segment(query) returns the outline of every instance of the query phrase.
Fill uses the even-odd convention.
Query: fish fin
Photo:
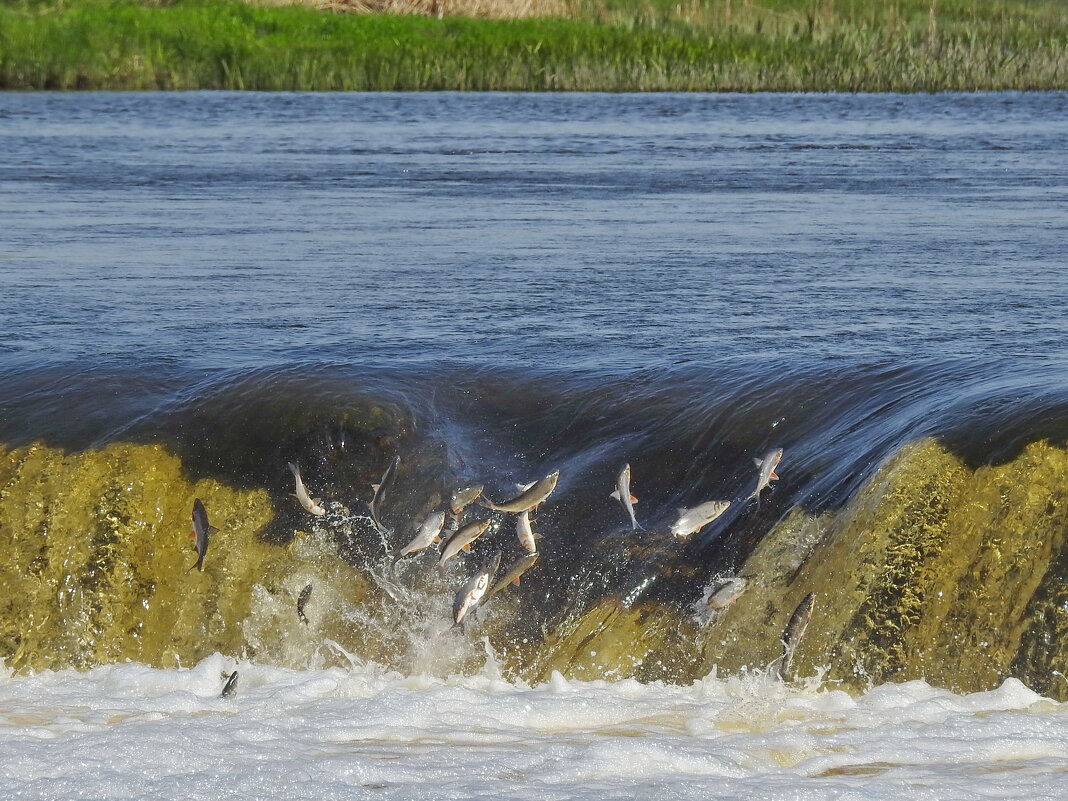
[[[639,499],[635,496],[630,494],[629,499],[632,504],[637,503]]]
[[[610,493],[609,497],[619,500],[621,499],[620,493],[618,489],[615,490],[612,490],[614,491]]]
[[[516,577],[511,583],[517,586],[521,584],[520,577]]]
[[[778,480],[779,476],[774,472],[772,472],[769,476],[769,480]]]
[[[758,467],[761,467],[763,463],[761,459],[759,458],[754,457],[753,460],[754,464]]]
[[[192,538],[195,538],[195,530],[189,532],[189,536]]]
[[[321,498],[313,498],[312,501],[313,505],[321,506],[322,502],[323,502]]]
[[[470,543],[467,543],[460,548],[466,552],[470,552],[471,548],[471,547]]]
[[[524,484],[522,483],[516,483],[516,488],[521,491],[525,491],[531,488],[537,482],[535,481]]]
[[[532,536],[535,541],[543,539],[543,535],[539,533],[532,533]]]
[[[436,535],[435,535],[432,541],[432,542],[436,543],[442,540],[442,538],[440,534]]]
[[[378,492],[379,488],[380,489],[381,485],[376,483],[374,483],[370,486],[372,486],[373,492]]]
[[[209,537],[214,535],[218,533],[219,529],[213,526],[209,525],[207,529],[207,534]]]

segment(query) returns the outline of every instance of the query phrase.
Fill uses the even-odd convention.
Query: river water
[[[1063,699],[1068,652],[1068,286],[1064,258],[1068,197],[1068,94],[816,95],[673,95],[0,93],[0,536],[0,577],[11,601],[0,616],[0,654],[14,672],[0,690],[0,740],[22,750],[44,737],[60,762],[88,766],[91,796],[204,795],[222,768],[208,753],[233,747],[224,797],[366,794],[460,798],[505,791],[520,798],[622,797],[672,778],[671,797],[880,798],[970,798],[995,775],[1001,797],[1059,797],[1068,739],[1062,707],[1023,688]],[[424,555],[391,568],[385,555],[457,486],[479,482],[496,501],[556,469],[561,481],[535,518],[542,558],[519,587],[502,592],[465,631],[448,626],[453,593],[498,548],[508,564],[521,553],[508,515],[443,573]],[[286,717],[311,780],[256,784],[257,748]],[[819,594],[793,683],[773,678],[785,619],[807,591]],[[202,497],[219,529],[201,573],[186,574],[191,498]],[[670,535],[679,507],[730,499],[727,513],[688,539]],[[45,799],[64,773],[39,763],[0,772],[7,785]],[[160,783],[144,783],[108,756],[144,734]],[[371,488],[396,454],[402,464],[378,534],[367,516]],[[745,574],[752,588],[721,615],[704,604],[717,578]],[[623,462],[631,464],[639,531],[609,494]],[[314,519],[295,503],[289,460],[330,510]],[[753,500],[758,457],[781,446],[780,478]],[[402,715],[317,729],[325,706],[362,717],[382,705]],[[236,667],[246,677],[235,700],[214,701],[216,678]],[[189,746],[207,761],[182,768],[167,754]],[[303,625],[293,603],[306,583],[316,587]],[[458,751],[480,767],[464,774],[452,761]]]

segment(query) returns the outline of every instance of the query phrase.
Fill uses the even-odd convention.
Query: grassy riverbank
[[[1003,89],[1068,89],[1068,6],[1057,0],[898,0],[713,0],[680,4],[650,0],[572,0],[561,17],[509,19],[339,13],[300,5],[266,7],[227,0],[176,0],[158,5],[128,0],[0,0],[0,89],[493,90],[589,90],[612,91],[699,90],[917,91]]]

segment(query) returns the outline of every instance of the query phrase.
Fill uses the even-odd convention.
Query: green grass
[[[153,6],[130,0],[5,0],[0,3],[0,89],[486,90],[917,91],[1068,88],[1068,5],[1057,0],[964,0],[865,2],[857,0],[714,0],[681,4],[662,0],[578,0],[571,18],[502,20],[335,14],[300,6],[262,7],[226,0],[185,0]]]

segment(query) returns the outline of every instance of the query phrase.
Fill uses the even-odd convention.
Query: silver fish
[[[746,591],[748,584],[747,578],[741,577],[732,577],[719,582],[713,588],[707,600],[707,607],[716,611],[723,610],[739,598]]]
[[[620,473],[617,478],[616,487],[610,496],[620,501],[630,518],[632,525],[632,531],[641,528],[637,523],[633,506],[638,500],[630,491],[630,485],[631,471],[629,463],[624,465]]]
[[[295,495],[303,507],[309,512],[314,515],[319,516],[325,515],[326,511],[321,505],[320,499],[312,499],[307,491],[300,474],[299,468],[295,463],[289,462],[288,466],[293,474],[295,481]]]
[[[783,653],[779,668],[779,676],[784,682],[790,671],[793,657],[798,646],[803,638],[813,610],[816,593],[811,592],[806,595],[793,612],[782,635]]]
[[[209,525],[206,510],[201,500],[197,497],[194,501],[192,513],[193,527],[192,535],[195,539],[194,549],[198,554],[198,560],[187,571],[195,569],[202,571],[203,562],[207,551],[210,537],[219,531],[216,527]]]
[[[479,570],[456,595],[453,609],[455,624],[461,623],[467,613],[475,608],[484,596],[489,585],[500,564],[502,552],[498,551],[493,558],[484,565]]]
[[[537,562],[540,557],[540,553],[532,553],[522,557],[509,567],[505,574],[488,592],[485,597],[484,602],[494,594],[505,588],[510,584],[519,584],[521,576]]]
[[[484,506],[492,510],[517,513],[533,509],[546,500],[556,487],[559,476],[559,470],[528,486],[521,494],[510,500],[497,504],[483,496],[479,502]]]
[[[537,544],[536,539],[540,536],[534,534],[531,527],[531,521],[529,517],[530,511],[528,510],[519,514],[517,518],[516,529],[518,539],[522,547],[526,550],[528,554],[534,554],[537,550]]]
[[[311,596],[313,590],[313,586],[310,582],[302,590],[298,597],[296,608],[298,617],[306,626],[309,622],[305,614],[305,607]]]
[[[459,515],[462,510],[480,496],[484,488],[482,485],[474,485],[455,490],[451,495],[450,500],[450,509],[453,515]]]
[[[690,509],[679,507],[680,516],[671,529],[674,536],[682,538],[699,531],[705,526],[723,514],[730,506],[731,501],[708,501]]]
[[[224,686],[219,696],[223,698],[231,697],[236,692],[238,673],[236,670],[231,673]]]
[[[371,484],[374,493],[370,505],[370,512],[372,521],[381,534],[391,533],[382,524],[379,518],[380,506],[390,491],[400,459],[397,455],[389,465],[378,484]]]
[[[761,491],[773,481],[780,477],[774,472],[783,455],[783,448],[777,448],[769,451],[764,455],[763,459],[754,458],[754,463],[759,467],[759,473],[756,488],[747,500],[755,498],[759,507]]]
[[[397,558],[428,548],[440,539],[440,535],[445,521],[445,512],[437,511],[429,514],[423,523],[414,539],[403,548],[396,552]]]
[[[470,543],[483,534],[491,524],[491,520],[480,520],[467,524],[454,534],[447,542],[438,561],[438,567],[443,570],[446,561],[457,554],[462,549],[470,550]]]

